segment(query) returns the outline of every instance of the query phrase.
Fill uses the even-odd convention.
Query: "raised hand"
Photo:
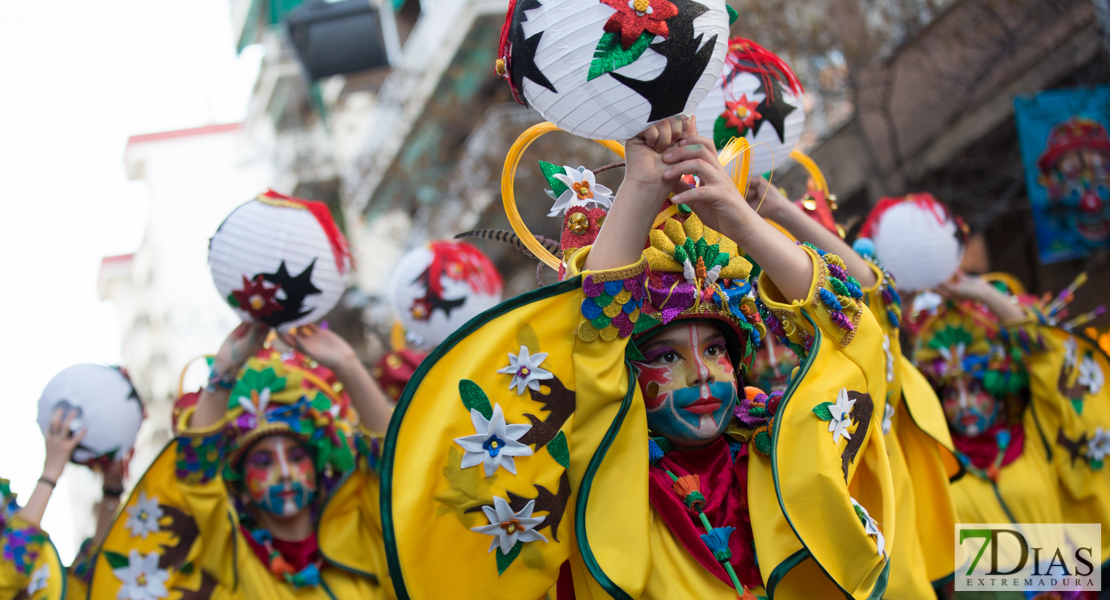
[[[314,324],[295,328],[279,336],[285,343],[313,359],[322,365],[333,371],[346,364],[358,361],[356,354],[349,344],[338,335],[331,331]]]
[[[221,346],[215,357],[214,366],[219,373],[224,375],[233,374],[253,355],[263,348],[270,327],[263,323],[248,323],[244,322],[237,326],[225,340]]]
[[[53,481],[60,477],[65,466],[75,450],[87,433],[87,429],[83,428],[76,432],[72,432],[70,427],[72,422],[78,415],[78,411],[74,409],[67,410],[63,408],[57,408],[54,412],[45,437],[46,457],[44,462],[43,477]]]

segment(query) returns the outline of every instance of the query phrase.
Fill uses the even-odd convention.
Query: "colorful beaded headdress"
[[[918,301],[929,303],[913,316],[909,326],[914,332],[916,342],[913,354],[914,362],[926,377],[941,386],[959,378],[974,377],[982,381],[984,389],[1000,398],[1018,392],[1028,384],[1028,377],[1023,368],[1020,358],[1012,355],[1014,348],[1007,341],[1007,335],[997,322],[997,318],[983,306],[972,302],[943,300],[934,294],[923,294],[924,300]]]
[[[649,267],[641,280],[643,285],[630,288],[627,282],[599,280],[590,274],[582,284],[587,297],[581,311],[588,320],[579,327],[578,336],[585,340],[644,334],[680,319],[703,319],[723,322],[731,334],[737,365],[745,372],[765,331],[756,308],[749,279],[753,267],[733,241],[704,225],[687,207],[667,204],[656,219],[643,255]],[[509,220],[517,234],[515,238],[529,252],[563,275],[578,249],[593,244],[612,202],[611,191],[597,184],[592,171],[584,168],[562,167],[540,162],[551,189],[549,195],[557,200],[550,214],[564,217],[561,238],[562,259],[554,257],[543,239],[531,234],[517,212],[513,190],[513,179],[523,151],[539,136],[559,129],[547,122],[525,131],[509,151],[502,180],[502,194]],[[746,141],[738,137],[718,157],[726,166],[738,157],[730,172],[739,189],[746,189],[748,173]],[[600,142],[623,158],[623,148],[614,141]]]
[[[265,348],[248,360],[230,394],[227,419],[223,434],[227,436],[228,457],[223,475],[228,482],[240,480],[237,467],[244,455],[254,443],[269,435],[287,435],[301,442],[310,453],[319,472],[341,472],[351,470],[355,464],[352,430],[353,415],[346,395],[332,372],[297,351],[281,352],[272,348]]]

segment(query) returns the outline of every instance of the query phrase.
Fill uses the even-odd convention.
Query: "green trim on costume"
[[[998,489],[996,482],[988,481],[1001,507],[1012,524],[1013,523],[1018,523],[1009,509],[1001,495]]]
[[[637,390],[636,374],[631,363],[626,360],[625,364],[629,377],[628,390],[616,417],[611,424],[589,464],[580,484],[576,502],[575,521],[575,531],[580,553],[589,573],[595,580],[609,595],[617,600],[632,600],[631,596],[618,587],[601,569],[589,546],[585,522],[586,507],[593,478],[601,464],[612,442],[623,423]]]
[[[530,303],[581,289],[583,279],[581,275],[564,281],[540,288],[503,302],[473,318],[449,336],[426,358],[422,361],[410,380],[395,408],[382,445],[382,454],[380,462],[380,504],[383,538],[389,572],[398,600],[409,600],[396,550],[396,538],[392,516],[392,479],[395,445],[402,420],[420,383],[435,364],[462,340],[492,320]]]
[[[62,582],[60,600],[67,598],[68,570],[64,565],[58,552],[56,547],[48,535],[46,541],[53,550],[53,555],[57,560],[57,564]]]
[[[805,560],[812,557],[808,549],[804,547],[793,554],[774,568],[769,576],[765,590],[767,594],[767,598],[773,598],[774,591],[778,584],[790,570]]]
[[[955,572],[932,582],[932,586],[935,590],[939,590],[953,581],[955,576]]]
[[[810,351],[799,365],[797,374],[791,378],[790,383],[784,393],[779,406],[778,412],[783,415],[789,401],[814,362],[824,338],[821,329],[817,326],[804,308],[799,311],[814,329],[814,340]],[[783,499],[779,482],[777,452],[779,438],[783,427],[775,427],[772,436],[772,446],[770,455],[776,496],[783,514],[791,528],[806,552],[812,553],[808,548],[795,527],[786,509]],[[881,598],[886,589],[890,561],[888,556],[883,572],[875,582],[875,586],[869,600]],[[820,562],[813,557],[814,562],[831,582],[850,600],[854,600],[854,596],[842,587],[829,573]],[[786,575],[785,571],[780,574],[780,579]]]
[[[1053,458],[1052,449],[1047,436],[1045,436],[1044,431],[1040,423],[1035,407],[1035,404],[1031,398],[1027,409],[1030,410],[1039,437],[1044,447],[1047,457],[1048,462],[1052,464]]]

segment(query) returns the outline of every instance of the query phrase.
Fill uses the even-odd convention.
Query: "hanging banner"
[[[1110,92],[1110,85],[1087,88],[1050,90],[1031,97],[1016,97],[1014,101],[1018,135],[1041,261],[1047,264],[1086,256],[1096,249],[1110,247]]]

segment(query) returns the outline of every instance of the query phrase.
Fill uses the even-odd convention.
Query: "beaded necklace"
[[[738,600],[757,600],[756,596],[740,582],[730,561],[731,555],[729,541],[734,528],[729,526],[721,527],[713,527],[704,513],[705,498],[700,489],[700,478],[697,474],[677,476],[671,470],[660,467],[658,463],[667,453],[674,449],[674,444],[664,437],[649,438],[649,459],[652,466],[663,470],[672,479],[672,489],[682,500],[686,506],[697,512],[700,521],[707,533],[700,536],[715,558],[724,568],[738,594]]]

